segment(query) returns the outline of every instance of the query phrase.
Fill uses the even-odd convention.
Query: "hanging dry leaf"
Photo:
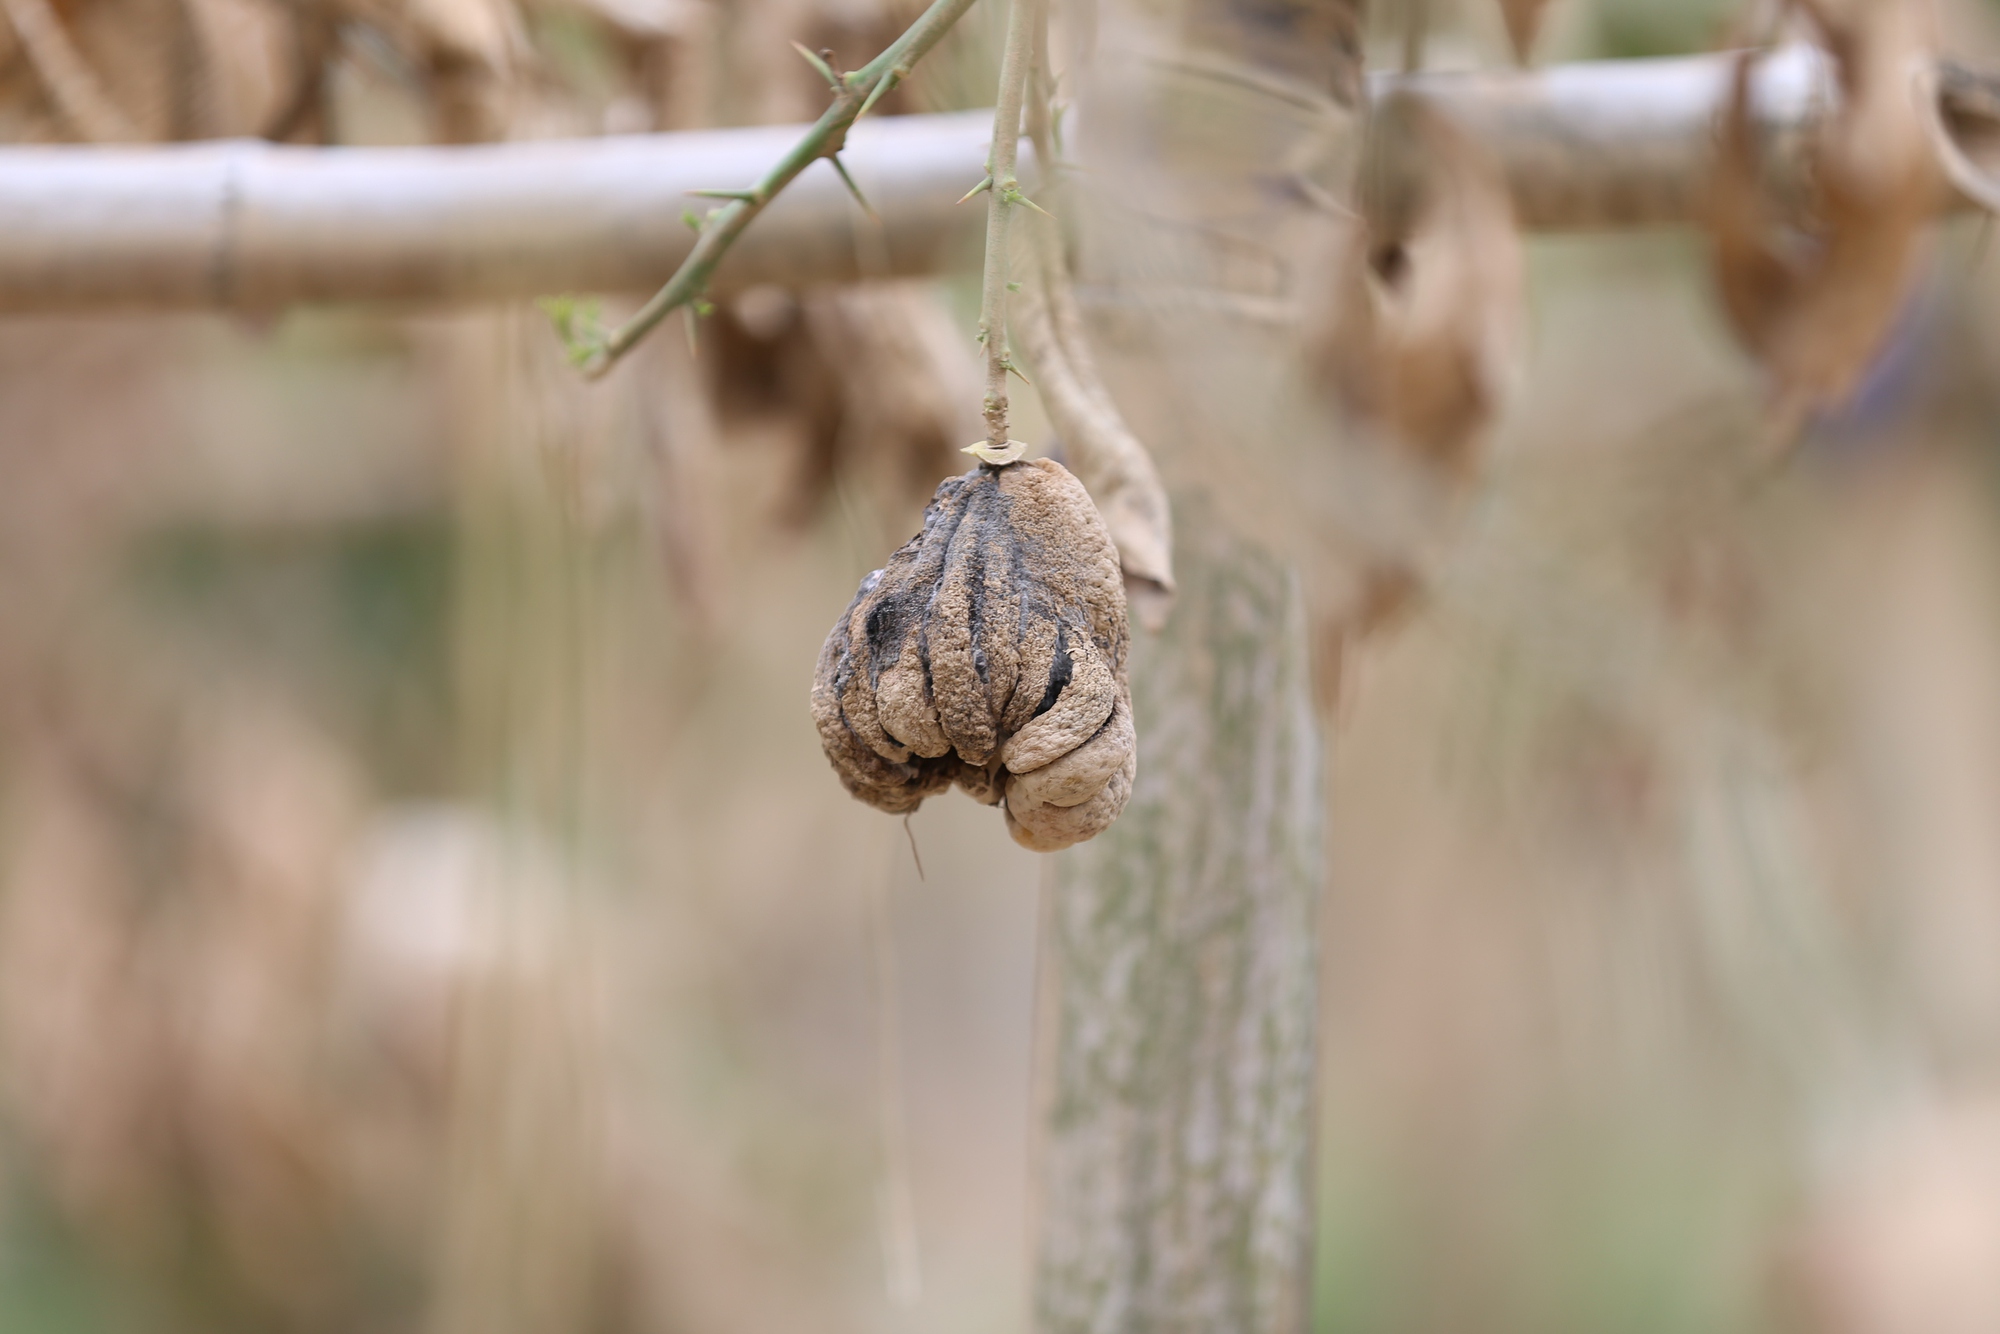
[[[1035,228],[1035,280],[1013,307],[1020,342],[1033,365],[1041,400],[1097,506],[1118,552],[1129,606],[1148,631],[1162,630],[1173,601],[1171,510],[1163,483],[1149,453],[1124,420],[1098,372],[1072,291],[1055,223],[1044,221]]]
[[[1933,150],[1947,178],[1967,199],[1990,212],[2000,212],[2000,175],[1996,175],[1996,159],[2000,159],[2000,80],[1944,62],[1925,67],[1918,76],[1916,99]]]
[[[1547,0],[1501,0],[1502,14],[1512,48],[1518,62],[1525,65],[1529,63],[1547,6]]]
[[[1817,125],[1809,151],[1811,182],[1806,219],[1794,226],[1771,186],[1752,111],[1755,53],[1739,59],[1723,124],[1709,197],[1709,221],[1722,304],[1734,330],[1771,373],[1780,421],[1795,421],[1807,411],[1844,402],[1886,337],[1911,285],[1940,181],[1913,86],[1930,59],[1929,25],[1919,6],[1894,0],[1802,0],[1801,6],[1837,66],[1840,103]]]
[[[1521,252],[1505,181],[1483,149],[1430,102],[1413,93],[1396,93],[1377,109],[1360,166],[1362,216],[1331,324],[1317,341],[1319,369],[1336,397],[1359,422],[1455,478],[1469,471],[1479,439],[1501,405],[1518,343],[1522,295]]]
[[[512,114],[518,72],[527,43],[511,0],[362,0],[353,7],[378,23],[425,74],[435,110],[438,136],[446,142],[476,142],[503,138]]]
[[[1117,556],[1083,485],[1050,459],[994,467],[982,465],[939,486],[920,533],[867,578],[826,641],[816,672],[811,704],[824,749],[851,795],[888,812],[905,813],[956,783],[985,804],[1003,804],[1009,830],[1023,846],[1048,852],[1091,838],[1123,810],[1136,770],[1136,752],[1126,668],[1127,624]]]
[[[965,466],[957,448],[982,429],[975,408],[981,393],[977,357],[929,282],[893,281],[829,289],[797,296],[773,285],[751,288],[703,324],[702,360],[726,422],[775,414],[791,419],[799,449],[780,514],[788,522],[803,522],[817,512],[839,478],[898,512],[928,498],[940,478]]]
[[[89,142],[113,142],[137,140],[139,132],[125,110],[110,96],[96,70],[84,59],[58,11],[46,0],[0,0],[11,35],[59,120],[73,136]]]
[[[937,481],[963,465],[956,448],[978,432],[979,369],[970,344],[940,300],[933,285],[926,282],[884,282],[843,287],[807,294],[800,303],[805,329],[834,386],[841,416],[837,449],[842,462],[877,474],[882,482],[908,500],[920,499]]]

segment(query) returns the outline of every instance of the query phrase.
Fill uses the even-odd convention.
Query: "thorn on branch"
[[[956,202],[962,204],[992,188],[993,182],[990,175],[983,179]]]
[[[830,50],[816,53],[797,41],[792,41],[791,45],[826,81],[833,92],[839,94],[844,90],[840,76],[834,71],[829,62]]]
[[[1010,183],[1001,190],[1001,198],[1005,203],[1023,205],[1044,216],[1054,220],[1053,215],[1025,195],[1016,184]]]
[[[887,71],[869,93],[856,114],[856,120],[862,118],[873,108],[877,101],[896,86],[910,72],[907,65],[898,64]]]
[[[851,194],[869,218],[880,225],[881,219],[850,174],[837,152],[828,158]]]

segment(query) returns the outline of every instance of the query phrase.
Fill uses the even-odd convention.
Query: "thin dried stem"
[[[1020,304],[1019,321],[1023,344],[1035,367],[1041,398],[1066,446],[1074,469],[1096,502],[1117,547],[1130,606],[1147,629],[1160,629],[1173,599],[1171,516],[1165,489],[1148,452],[1124,420],[1098,372],[1072,286],[1061,233],[1056,221],[1046,219],[1029,223],[1034,276]],[[1051,90],[1045,10],[1037,27],[1026,114],[1028,132],[1041,168],[1044,195],[1062,200],[1064,187],[1050,106]],[[1057,213],[1069,213],[1068,204],[1057,203]]]
[[[915,63],[931,50],[970,7],[974,0],[936,0],[896,41],[860,69],[839,77],[833,103],[791,149],[749,189],[701,222],[699,239],[691,253],[669,280],[630,320],[608,335],[583,363],[586,375],[600,377],[672,311],[699,301],[723,256],[759,213],[814,160],[833,157],[843,148],[847,132],[859,117],[908,74]]]
[[[1024,95],[1037,20],[1046,0],[1012,0],[1000,74],[988,175],[990,181],[979,335],[986,352],[987,367],[983,414],[988,425],[987,450],[997,454],[1019,453],[1010,449],[1007,375],[1012,369],[1006,312],[1010,227],[1014,205],[1026,202],[1019,188],[1016,170]]]

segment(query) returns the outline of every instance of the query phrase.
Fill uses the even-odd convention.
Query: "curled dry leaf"
[[[1126,669],[1127,623],[1117,557],[1105,527],[1082,484],[1051,459],[980,468],[940,484],[919,534],[867,578],[825,642],[816,671],[811,704],[824,749],[850,794],[886,812],[906,813],[955,783],[982,802],[1002,805],[1012,837],[1032,850],[1051,851],[1088,839],[1108,826],[1124,808],[1136,770],[1136,747]]]
[[[517,79],[527,42],[512,0],[397,0],[385,7],[386,26],[426,72],[440,137],[451,142],[478,142],[504,138],[512,115]]]
[[[64,124],[77,138],[92,142],[129,142],[140,137],[127,115],[105,89],[98,75],[78,51],[57,10],[45,0],[0,0],[0,12],[4,12],[12,36],[41,84],[42,90]]]
[[[528,42],[511,0],[236,0],[0,0],[0,56],[22,55],[28,78],[15,69],[0,68],[0,103],[20,98],[45,107],[48,137],[100,141],[162,141],[257,135],[283,139],[308,131],[323,139],[327,72],[340,55],[340,31],[355,24],[370,29],[419,72],[437,109],[440,137],[462,141],[504,138]]]
[[[788,418],[796,451],[780,508],[785,522],[802,522],[826,501],[839,480],[890,508],[914,507],[928,498],[939,478],[967,466],[958,449],[982,429],[976,409],[980,393],[979,362],[931,283],[896,279],[799,293],[764,285],[743,292],[703,325],[700,359],[727,425],[745,419]]]
[[[1502,14],[1513,51],[1518,62],[1525,64],[1530,60],[1547,6],[1547,0],[1501,0]]]
[[[839,462],[860,466],[904,502],[919,500],[938,478],[964,465],[957,448],[978,432],[979,366],[963,335],[931,283],[903,281],[853,285],[807,294],[800,303],[804,326],[838,401],[832,443]]]
[[[1845,400],[1885,339],[1911,285],[1940,181],[1916,84],[1929,59],[1928,22],[1919,5],[1892,0],[1802,0],[1801,6],[1836,62],[1840,102],[1816,127],[1808,152],[1812,182],[1805,221],[1793,226],[1771,186],[1754,122],[1751,89],[1756,53],[1739,58],[1721,130],[1708,207],[1716,272],[1725,313],[1739,338],[1762,361],[1773,379],[1781,421]]]
[[[2000,179],[1994,172],[1995,149],[2000,146],[2000,80],[1946,63],[1923,66],[1916,79],[1917,104],[1938,163],[1950,182],[1970,201],[1989,212],[2000,212]]]
[[[1174,600],[1171,510],[1163,483],[1148,451],[1126,423],[1097,368],[1075,296],[1062,232],[1053,214],[1027,220],[1031,276],[1014,314],[1022,347],[1036,368],[1040,397],[1090,495],[1095,500],[1118,553],[1129,605],[1147,631],[1163,630]],[[1065,180],[1052,117],[1047,30],[1044,23],[1037,31],[1025,113],[1026,128],[1045,174],[1042,192],[1064,212]]]
[[[1017,331],[1034,369],[1041,398],[1079,476],[1095,500],[1118,553],[1129,604],[1143,625],[1152,632],[1162,629],[1173,599],[1171,510],[1162,481],[1150,455],[1125,422],[1096,369],[1068,279],[1055,224],[1044,222],[1035,229],[1035,278],[1015,305]]]
[[[1329,326],[1316,340],[1318,368],[1335,397],[1357,421],[1455,479],[1469,472],[1478,442],[1503,401],[1518,344],[1522,295],[1521,251],[1505,180],[1486,152],[1434,104],[1411,92],[1388,97],[1376,111],[1360,165],[1361,217]]]

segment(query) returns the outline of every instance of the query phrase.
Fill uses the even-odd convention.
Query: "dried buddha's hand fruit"
[[[852,795],[887,812],[908,812],[955,782],[981,802],[1003,805],[1011,834],[1026,847],[1049,852],[1089,838],[1110,824],[1126,804],[1136,769],[1136,744],[1126,672],[1127,621],[1119,559],[1102,520],[1082,485],[1057,463],[1042,459],[998,467],[981,466],[941,484],[925,514],[924,530],[868,576],[821,650],[812,695],[814,717],[828,757]]]

